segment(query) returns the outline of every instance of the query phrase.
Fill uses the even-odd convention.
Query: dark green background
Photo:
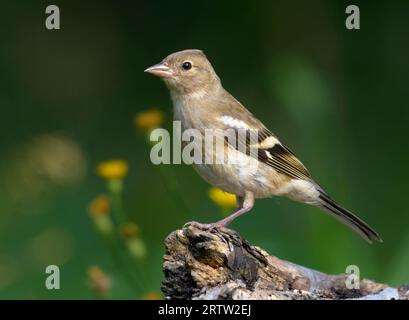
[[[397,285],[409,281],[409,216],[407,206],[409,171],[408,135],[409,5],[407,1],[357,1],[361,11],[361,30],[349,32],[345,27],[347,2],[339,1],[148,1],[3,1],[0,6],[0,104],[1,110],[0,141],[0,298],[95,298],[86,283],[86,270],[89,265],[97,264],[113,278],[112,298],[139,298],[149,291],[160,292],[163,238],[189,220],[212,221],[220,218],[219,210],[207,197],[208,186],[190,167],[177,165],[167,168],[175,177],[179,192],[185,198],[186,206],[168,192],[157,167],[150,163],[148,146],[144,137],[136,132],[132,117],[138,112],[155,106],[165,113],[165,127],[171,127],[171,105],[166,88],[158,79],[143,73],[144,69],[174,51],[191,48],[204,50],[228,90],[254,113],[300,157],[316,179],[335,198],[370,223],[383,236],[384,244],[369,245],[353,233],[316,209],[281,198],[259,200],[251,213],[230,225],[251,242],[282,258],[330,273],[343,273],[347,265],[359,265],[362,276]],[[123,158],[129,162],[130,172],[125,181],[124,205],[130,216],[140,227],[149,252],[140,275],[148,284],[135,290],[128,287],[96,233],[86,211],[90,199],[105,190],[105,185],[95,174],[96,163],[109,158]],[[58,4],[61,10],[61,31],[49,31],[44,27],[45,7],[49,4]],[[59,264],[61,271],[61,291],[48,291],[44,285],[47,264]],[[63,169],[54,181],[43,176],[56,157]],[[58,144],[62,141],[80,155],[75,161],[65,157]]]

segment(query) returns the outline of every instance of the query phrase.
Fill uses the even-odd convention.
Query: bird
[[[249,111],[224,88],[218,75],[202,50],[194,49],[189,49],[170,54],[159,63],[147,68],[145,72],[161,78],[165,83],[170,92],[170,96],[173,103],[174,121],[180,121],[182,130],[195,129],[203,134],[207,130],[235,132],[241,131],[250,132],[257,132],[256,151],[248,155],[249,142],[248,135],[241,143],[228,143],[228,139],[223,151],[227,154],[236,156],[238,161],[231,163],[193,163],[194,167],[200,176],[209,183],[225,191],[236,195],[238,209],[222,220],[212,223],[204,223],[192,222],[206,229],[212,228],[225,227],[236,218],[249,211],[253,208],[256,199],[267,198],[275,196],[285,196],[292,200],[315,206],[321,209],[325,212],[350,228],[370,243],[374,241],[383,242],[378,233],[365,222],[332,199],[328,193],[314,180],[307,169],[292,151],[254,115]],[[246,144],[245,150],[241,147]]]

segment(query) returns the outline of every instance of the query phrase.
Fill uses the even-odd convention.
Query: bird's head
[[[155,75],[163,79],[172,93],[179,94],[192,94],[200,92],[214,90],[216,86],[220,85],[220,81],[213,68],[203,52],[201,50],[192,49],[177,52],[169,55],[161,62],[146,69],[145,72]]]

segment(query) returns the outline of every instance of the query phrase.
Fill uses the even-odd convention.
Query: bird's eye
[[[186,63],[185,61],[182,65],[182,68],[185,70],[189,70],[193,67],[192,66],[191,62],[186,61]]]

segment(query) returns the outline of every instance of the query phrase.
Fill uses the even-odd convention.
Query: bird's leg
[[[255,200],[254,198],[254,194],[251,192],[245,192],[245,193],[244,197],[238,197],[237,199],[237,203],[238,207],[236,211],[230,214],[230,215],[223,219],[214,223],[207,224],[203,224],[195,222],[191,222],[185,225],[192,224],[196,225],[201,228],[206,229],[216,228],[219,227],[223,227],[227,225],[239,216],[251,210],[254,205]]]

